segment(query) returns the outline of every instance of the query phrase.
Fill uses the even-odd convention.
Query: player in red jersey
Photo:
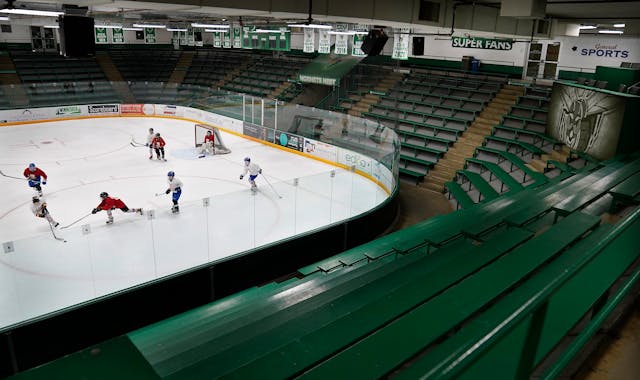
[[[151,146],[155,149],[156,155],[158,160],[161,160],[166,161],[164,147],[166,144],[164,140],[160,135],[160,133],[156,133],[154,138],[152,141]]]
[[[28,180],[28,185],[33,188],[37,190],[39,196],[42,196],[42,191],[41,184],[46,185],[47,176],[44,171],[37,167],[34,163],[30,163],[28,167],[24,170],[23,174]]]
[[[92,210],[92,215],[102,210],[107,211],[108,219],[106,223],[111,225],[113,222],[112,210],[119,209],[126,213],[138,213],[141,215],[143,214],[143,210],[141,208],[129,209],[123,201],[118,198],[109,197],[108,193],[103,192],[99,195],[102,200],[98,206]]]

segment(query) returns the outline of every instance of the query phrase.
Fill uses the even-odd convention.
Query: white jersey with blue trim
[[[174,178],[171,180],[169,180],[169,188],[172,192],[179,188],[181,189],[183,187],[183,183],[176,177],[172,177]]]
[[[244,168],[243,175],[245,175],[248,173],[247,172],[251,175],[255,176],[258,175],[261,169],[260,166],[254,163],[250,163],[249,165],[245,165]]]

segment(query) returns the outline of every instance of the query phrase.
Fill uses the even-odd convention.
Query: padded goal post
[[[215,154],[224,154],[231,153],[231,150],[225,145],[217,128],[209,125],[203,124],[195,124],[194,129],[194,136],[195,147],[199,147],[203,145],[204,139],[208,131],[212,131],[214,135],[214,144]]]

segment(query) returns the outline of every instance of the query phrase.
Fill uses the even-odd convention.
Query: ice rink
[[[30,208],[34,193],[25,180],[0,176],[3,195],[0,199],[0,283],[0,328],[99,297],[199,265],[214,261],[357,215],[375,207],[387,198],[388,194],[370,180],[346,170],[297,154],[222,132],[223,141],[232,153],[198,158],[194,146],[194,123],[171,119],[113,117],[40,123],[0,127],[0,169],[5,175],[19,177],[31,161],[48,174],[43,197],[53,218],[65,227],[83,216],[87,217],[71,227],[55,230],[55,234],[67,242],[55,240],[46,221],[33,215]],[[144,216],[114,210],[115,224],[107,225],[104,211],[91,216],[90,211],[100,203],[99,194],[103,191],[121,199],[131,208],[144,208]],[[145,143],[149,128],[154,128],[166,141],[166,162],[148,159],[149,148],[131,146],[131,139]],[[184,184],[179,214],[171,214],[171,197],[163,192],[168,188],[167,173],[171,169]],[[248,156],[263,168],[263,176],[256,179],[260,190],[253,196],[247,180],[240,180],[244,158]]]

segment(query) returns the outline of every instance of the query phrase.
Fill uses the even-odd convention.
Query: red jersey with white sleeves
[[[155,137],[152,141],[152,147],[156,148],[160,148],[165,146],[166,144],[163,138],[161,137]]]
[[[122,201],[118,198],[107,197],[102,200],[102,202],[96,207],[102,210],[109,210],[117,208],[120,209],[127,207],[123,201]]]
[[[213,145],[215,138],[213,134],[206,134],[204,138],[204,143],[211,142]]]
[[[40,168],[36,167],[34,172],[32,171],[28,168],[25,169],[23,173],[24,176],[29,179],[39,180],[40,176],[41,177],[46,181],[47,180],[47,176],[44,171],[43,172]]]

